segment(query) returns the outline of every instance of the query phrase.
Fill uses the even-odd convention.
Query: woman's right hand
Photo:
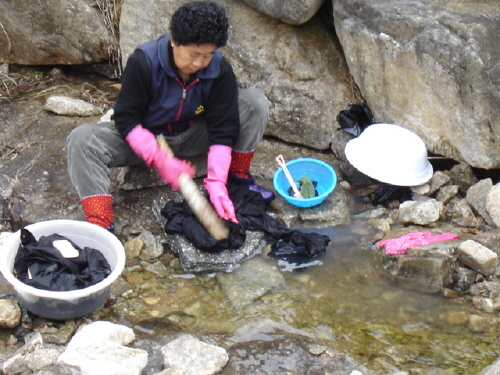
[[[179,176],[183,173],[187,174],[191,179],[195,173],[195,169],[190,162],[178,159],[174,157],[168,156],[164,150],[159,149],[153,163],[153,166],[157,172],[163,182],[171,185],[173,189],[178,191],[180,189],[179,184]]]
[[[126,137],[126,140],[135,153],[142,158],[149,167],[154,167],[163,182],[170,184],[175,190],[179,190],[179,185],[178,181],[181,173],[187,173],[191,179],[195,173],[195,169],[190,162],[184,161],[168,155],[165,150],[161,149],[158,145],[156,137],[148,130],[144,128],[139,124],[133,128]]]

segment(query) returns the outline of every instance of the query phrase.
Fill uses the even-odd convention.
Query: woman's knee
[[[244,111],[249,110],[252,114],[252,116],[257,116],[263,119],[267,122],[269,111],[270,103],[264,93],[258,89],[254,88],[247,88],[239,90],[240,104],[240,110]]]
[[[66,141],[67,151],[68,153],[72,153],[80,151],[80,152],[88,146],[88,142],[91,137],[95,133],[96,123],[86,123],[81,125],[80,125],[72,130],[67,137]]]
[[[252,151],[256,149],[262,138],[267,124],[270,104],[265,95],[260,90],[253,88],[240,90],[240,133],[235,148],[236,151]]]

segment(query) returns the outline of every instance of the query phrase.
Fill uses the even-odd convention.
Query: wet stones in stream
[[[277,268],[272,266],[261,258],[254,258],[241,265],[241,267],[230,273],[217,273],[217,279],[221,284],[224,292],[230,300],[232,304],[236,309],[241,310],[255,301],[271,290],[276,289],[285,285],[285,280],[282,274]]]
[[[345,354],[318,341],[311,335],[284,324],[264,319],[243,326],[231,336],[203,335],[200,339],[188,334],[150,335],[123,325],[99,320],[83,325],[68,341],[67,345],[58,345],[51,343],[47,334],[37,331],[26,337],[26,343],[15,353],[3,362],[2,373],[7,375],[22,374],[57,374],[61,375],[80,374],[132,375],[147,373],[153,375],[182,374],[211,375],[215,374],[228,375],[249,374],[274,375],[283,373],[321,375],[329,373],[373,375],[373,373]],[[69,321],[64,324],[69,325],[72,330],[76,329],[74,322]]]
[[[346,355],[315,340],[313,336],[284,324],[266,320],[260,320],[240,328],[232,337],[228,339],[230,360],[220,375],[249,374],[271,375],[280,374],[301,374],[320,375],[329,374],[372,375],[373,373]]]
[[[454,253],[454,248],[457,244],[450,243],[451,241],[420,247],[412,248],[403,256],[386,255],[383,249],[378,249],[375,253],[379,263],[387,274],[400,285],[406,288],[416,290],[427,293],[438,293],[447,288],[451,288],[455,280],[455,276],[457,263]],[[468,289],[471,285],[466,286],[461,286]]]

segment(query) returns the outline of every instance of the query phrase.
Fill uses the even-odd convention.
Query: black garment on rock
[[[369,107],[364,103],[355,103],[350,105],[344,110],[340,111],[337,117],[337,121],[342,129],[356,137],[360,135],[368,126],[374,123],[374,117]]]
[[[373,193],[372,200],[372,204],[376,205],[380,204],[384,204],[389,202],[395,199],[399,200],[400,202],[404,202],[412,199],[412,192],[410,187],[390,185],[391,184],[382,183],[380,187]]]
[[[306,233],[296,230],[295,231],[291,231],[277,240],[271,247],[271,251],[269,254],[272,258],[284,260],[290,263],[302,264],[310,262],[314,258],[323,253],[330,240],[328,236],[315,233]]]
[[[227,239],[218,241],[210,235],[193,213],[187,202],[184,199],[182,202],[168,201],[161,211],[162,216],[166,217],[165,232],[168,234],[182,234],[198,249],[209,252],[215,252],[227,249],[235,249],[240,247],[244,244],[246,237],[244,228],[231,222],[226,221],[225,224],[229,229],[230,233]]]
[[[161,213],[167,220],[164,231],[168,234],[182,234],[197,248],[204,251],[215,252],[230,249],[238,249],[244,244],[246,237],[245,231],[261,231],[265,233],[275,242],[272,246],[270,256],[279,259],[299,259],[303,262],[309,261],[324,252],[330,240],[328,236],[315,233],[306,233],[289,228],[270,216],[266,211],[267,204],[262,197],[260,193],[250,190],[246,186],[236,185],[228,185],[228,193],[234,205],[239,224],[226,221],[225,223],[231,231],[227,240],[218,241],[210,235],[195,216],[185,200],[180,202],[169,201],[162,210]]]
[[[21,242],[14,263],[14,274],[22,282],[35,288],[53,291],[67,291],[81,289],[96,284],[106,278],[111,272],[111,267],[100,251],[87,247],[81,249],[70,240],[63,236],[56,234],[41,236],[38,242],[29,230],[23,228],[21,232]],[[65,240],[70,242],[79,253],[79,257],[71,258],[66,258],[53,245],[54,241]]]

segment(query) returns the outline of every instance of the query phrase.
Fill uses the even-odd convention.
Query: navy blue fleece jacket
[[[165,34],[159,38],[146,43],[137,48],[128,60],[122,79],[122,85],[114,109],[114,118],[116,126],[123,138],[139,123],[154,134],[176,135],[184,131],[199,117],[205,117],[209,136],[210,144],[220,144],[232,147],[239,134],[238,92],[237,81],[231,66],[218,49],[209,65],[191,76],[189,81],[184,85],[174,65],[169,35]]]

